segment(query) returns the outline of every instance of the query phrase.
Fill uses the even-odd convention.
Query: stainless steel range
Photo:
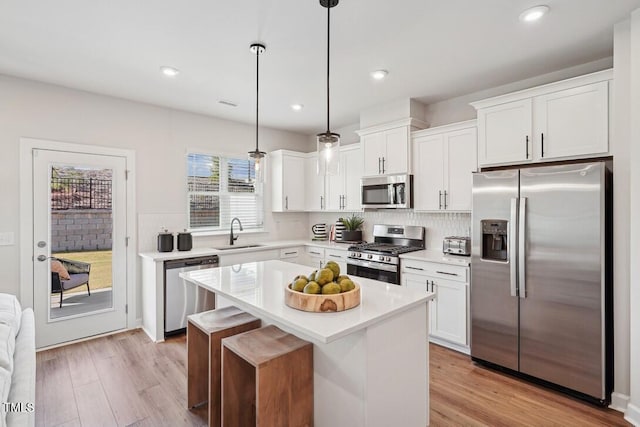
[[[423,250],[425,246],[425,227],[418,226],[374,225],[373,232],[374,242],[355,245],[348,248],[349,254],[347,261],[347,274],[354,275],[400,285],[400,270],[399,255],[408,252]]]

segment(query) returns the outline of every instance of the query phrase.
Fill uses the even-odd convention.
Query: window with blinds
[[[256,183],[255,176],[254,162],[245,158],[235,158],[208,154],[188,153],[188,211],[189,229],[196,231],[229,230],[231,220],[235,217],[239,218],[245,230],[258,230],[263,228],[264,222],[264,213],[262,187],[261,183]]]

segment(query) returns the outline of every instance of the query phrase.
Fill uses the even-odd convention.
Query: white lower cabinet
[[[318,269],[323,268],[328,261],[335,261],[340,266],[341,274],[346,274],[347,265],[346,264],[348,254],[346,249],[327,248],[312,246],[308,246],[304,249],[306,250],[306,257],[305,261],[300,263]]]
[[[304,258],[304,246],[294,247],[284,248],[280,249],[280,254],[279,258],[281,261],[299,264],[303,262]]]
[[[279,249],[259,249],[255,251],[231,254],[219,254],[219,266],[221,267],[252,262],[274,260],[279,258]]]
[[[468,313],[469,307],[469,268],[437,263],[401,259],[401,285],[426,292],[435,292],[435,297],[430,303],[429,335],[431,341],[464,353],[469,353],[469,317]]]

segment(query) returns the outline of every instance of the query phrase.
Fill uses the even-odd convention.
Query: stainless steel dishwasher
[[[214,294],[179,277],[179,273],[202,269],[218,267],[218,255],[166,261],[164,262],[164,306],[165,320],[164,325],[165,337],[185,332],[187,324],[187,316],[215,308],[215,298]]]

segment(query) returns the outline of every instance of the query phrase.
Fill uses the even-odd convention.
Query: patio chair
[[[89,284],[89,280],[91,264],[79,261],[71,260],[60,258],[51,258],[60,262],[67,270],[71,279],[65,280],[61,279],[59,273],[55,272],[51,272],[52,293],[60,293],[60,308],[62,307],[63,295],[64,291],[72,289],[86,284],[89,297],[91,294]]]

